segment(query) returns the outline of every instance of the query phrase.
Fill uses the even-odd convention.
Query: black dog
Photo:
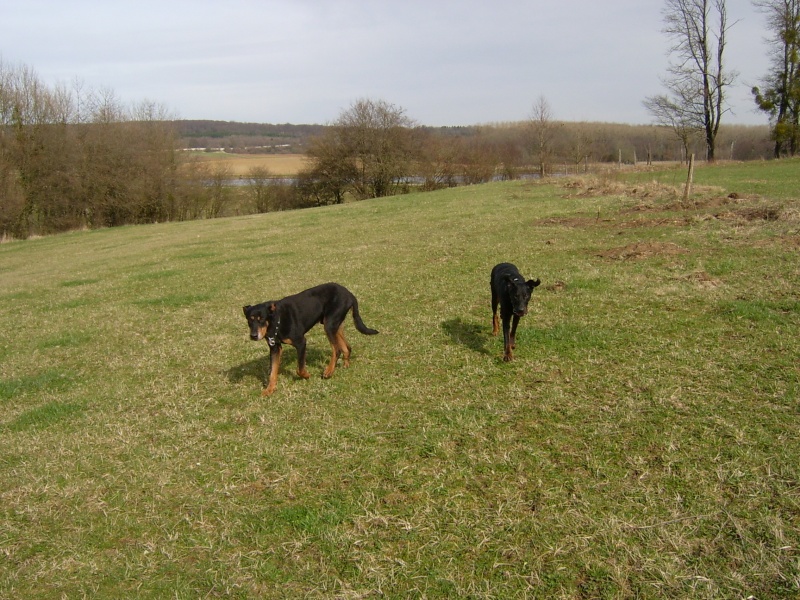
[[[378,331],[368,328],[360,318],[357,299],[348,289],[336,283],[326,283],[276,301],[269,301],[253,306],[244,306],[243,310],[250,326],[250,338],[255,341],[266,338],[270,351],[270,369],[269,382],[262,395],[269,395],[275,390],[279,369],[283,343],[295,346],[298,354],[298,375],[307,380],[310,376],[305,366],[306,348],[305,334],[317,323],[322,323],[332,349],[332,358],[322,374],[325,379],[333,375],[338,357],[343,355],[343,366],[348,368],[351,350],[342,333],[343,323],[347,314],[351,310],[357,330],[364,335],[375,335]]]
[[[511,361],[513,357],[512,351],[515,347],[515,336],[519,319],[527,313],[528,305],[533,289],[541,283],[539,279],[525,281],[514,264],[506,263],[500,263],[492,269],[490,282],[491,288],[491,299],[493,316],[492,323],[492,335],[497,335],[499,330],[497,308],[499,303],[504,339],[504,361]]]

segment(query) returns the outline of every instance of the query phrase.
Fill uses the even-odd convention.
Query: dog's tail
[[[359,313],[357,300],[353,297],[352,313],[353,319],[357,330],[361,333],[367,335],[374,335],[379,333],[377,330],[369,328],[365,324],[362,320]]]

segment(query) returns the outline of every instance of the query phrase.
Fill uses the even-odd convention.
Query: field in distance
[[[255,167],[265,167],[272,176],[295,176],[306,165],[307,159],[304,154],[234,154],[217,151],[215,152],[191,152],[194,158],[206,164],[213,170],[220,168],[226,168],[230,170],[232,175],[236,177],[245,177]]]

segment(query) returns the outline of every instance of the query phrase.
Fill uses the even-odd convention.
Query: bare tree
[[[412,165],[414,148],[412,130],[414,122],[406,116],[403,109],[381,100],[362,99],[354,102],[322,136],[313,141],[307,153],[311,160],[311,167],[301,175],[302,187],[316,194],[334,194],[337,201],[341,201],[346,188],[357,198],[383,197],[394,193],[402,177],[407,176]]]
[[[298,173],[298,186],[300,195],[309,203],[319,205],[343,203],[347,191],[354,183],[359,175],[358,166],[351,150],[344,138],[342,130],[337,125],[325,129],[323,133],[311,139],[306,153],[310,160],[309,166]]]
[[[270,211],[270,188],[271,178],[269,170],[261,165],[250,169],[247,174],[247,188],[248,194],[251,198],[256,212],[263,213]]]
[[[167,204],[175,191],[177,166],[174,134],[167,122],[167,114],[152,103],[143,104],[129,111],[119,103],[110,91],[86,92],[80,87],[70,90],[62,86],[48,87],[28,67],[7,67],[0,61],[0,217],[1,234],[24,238],[32,233],[49,233],[73,228],[146,222],[168,218]]]
[[[567,131],[567,144],[566,153],[575,167],[575,172],[578,173],[580,163],[583,161],[586,169],[589,157],[591,153],[594,141],[592,134],[583,122],[579,124]]]
[[[667,91],[667,95],[648,98],[644,103],[660,123],[674,128],[678,126],[676,133],[694,128],[704,136],[708,161],[715,161],[716,138],[725,108],[725,90],[735,80],[735,73],[725,70],[724,54],[729,29],[726,0],[665,0],[664,15],[664,31],[672,42],[670,53],[675,59],[668,68],[668,74],[662,82]]]
[[[457,172],[459,145],[448,138],[425,131],[419,130],[417,134],[416,164],[413,172],[422,178],[422,189],[427,191],[456,186],[458,181]]]
[[[539,173],[542,178],[546,177],[550,172],[554,151],[553,145],[556,131],[552,110],[545,96],[540,96],[534,104],[528,122],[530,131],[532,155],[539,165]]]
[[[769,114],[772,128],[772,136],[775,142],[774,153],[776,158],[780,157],[786,148],[792,157],[798,152],[800,141],[800,0],[754,0],[753,4],[765,14],[770,35],[769,39],[771,67],[770,71],[763,81],[761,87],[756,86],[752,90],[756,104],[759,109]]]
[[[680,142],[682,150],[681,161],[689,156],[692,140],[700,136],[700,131],[692,115],[685,106],[678,103],[665,94],[646,98],[643,104],[659,125],[671,129]]]

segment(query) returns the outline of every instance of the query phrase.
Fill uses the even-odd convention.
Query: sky
[[[534,103],[544,97],[555,120],[644,124],[652,122],[641,100],[665,92],[661,82],[669,62],[669,41],[662,32],[664,0],[162,0],[24,0],[0,0],[0,61],[6,65],[30,67],[47,86],[62,85],[109,91],[126,106],[145,101],[161,104],[174,118],[267,123],[324,124],[333,122],[356,101],[367,98],[391,103],[420,125],[455,126],[521,121],[532,117]],[[729,108],[724,123],[766,124],[767,116],[754,110],[750,90],[769,70],[765,20],[748,0],[726,0],[732,27],[726,52],[728,67],[740,73],[729,93]]]

